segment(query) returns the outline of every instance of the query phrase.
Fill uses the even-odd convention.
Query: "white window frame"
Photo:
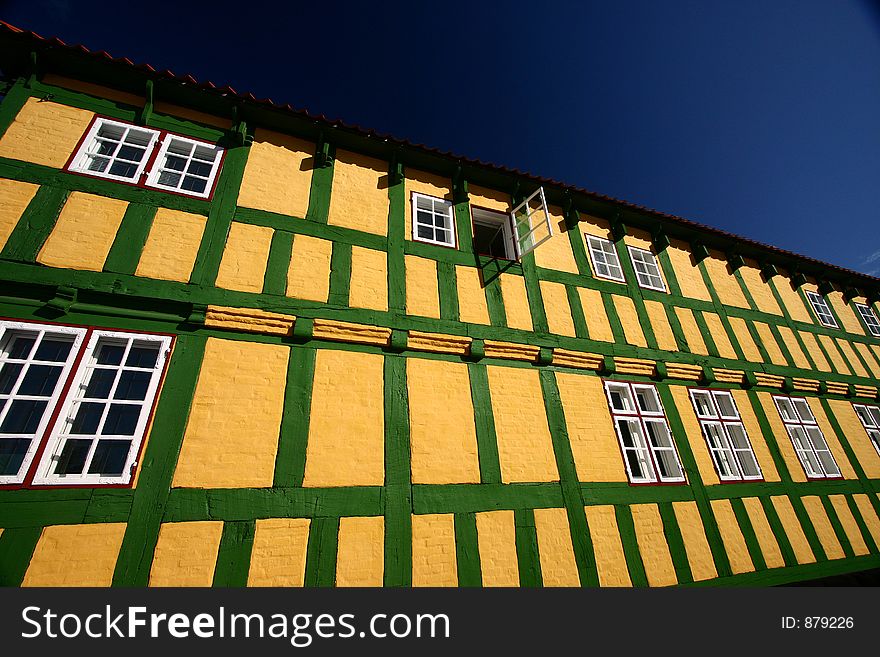
[[[855,307],[862,319],[865,326],[873,337],[880,337],[880,323],[873,309],[868,305],[854,302]]]
[[[91,176],[136,184],[140,182],[151,159],[155,146],[161,135],[161,131],[153,129],[113,120],[101,117],[97,117],[81,142],[75,156],[69,165],[68,170]],[[127,131],[132,129],[150,134],[150,139],[148,144],[145,148],[144,156],[137,167],[135,175],[131,177],[121,176],[109,173],[109,165],[107,173],[88,169],[88,164],[92,155],[89,150],[96,146],[98,138],[97,134],[101,128],[108,125],[117,127]]]
[[[146,186],[200,198],[206,198],[210,197],[214,187],[219,169],[224,153],[224,149],[215,144],[170,133],[165,133],[161,138],[158,152],[145,182]],[[174,140],[192,145],[194,149],[198,147],[206,147],[216,152],[210,172],[206,180],[206,186],[204,192],[198,192],[181,189],[179,185],[186,175],[186,171],[167,170],[176,173],[181,173],[181,178],[178,186],[163,185],[159,182],[159,178],[165,170],[164,165],[169,148]],[[192,159],[192,155],[187,158],[186,168]]]
[[[691,400],[719,478],[723,481],[759,481],[764,479],[761,468],[731,392],[726,390],[715,390],[703,388],[692,388],[690,392]],[[731,430],[741,430],[746,446],[737,446]],[[745,474],[744,460],[749,459],[757,470],[757,474],[749,475]],[[726,400],[730,405],[731,412],[726,413],[719,400]],[[708,400],[708,404],[700,404],[699,399]],[[717,434],[711,435],[714,429],[718,430]],[[717,439],[717,444],[713,444],[713,437]]]
[[[806,398],[774,395],[773,399],[784,425],[806,474],[809,479],[842,478],[841,472],[810,407]]]
[[[622,283],[626,282],[625,276],[615,244],[610,240],[585,233],[587,240],[587,245],[594,276],[603,279]],[[611,267],[615,267],[620,272],[619,276],[614,276],[611,272]],[[608,274],[603,273],[598,269],[601,266],[609,270]],[[614,262],[609,262],[612,257]],[[601,255],[601,261],[597,258]]]
[[[840,328],[832,313],[829,305],[826,299],[818,293],[806,289],[804,292],[812,307],[814,314],[821,325],[830,328]]]
[[[629,481],[634,484],[664,483],[686,483],[686,479],[675,442],[671,431],[656,387],[648,384],[640,384],[609,380],[604,382],[607,401],[622,454],[624,465]],[[661,453],[671,454],[679,475],[663,475],[660,471]],[[661,427],[670,445],[665,446],[658,445],[650,439],[651,435],[657,436],[656,430],[650,432],[649,427]],[[624,392],[627,397],[621,397],[626,408],[616,409],[612,398],[612,391]],[[627,446],[620,425],[621,421],[627,423],[634,446]],[[648,396],[656,408],[652,409],[645,409],[640,406],[639,399],[640,393]],[[639,463],[643,474],[634,473],[627,453],[632,453]]]
[[[552,223],[543,188],[540,187],[511,211],[510,215],[512,224],[514,228],[514,246],[518,260],[530,253],[553,236]],[[534,241],[534,235],[543,225],[546,229],[546,235],[537,241]],[[533,222],[533,216],[543,211],[544,217],[543,221]],[[530,205],[537,196],[541,206],[535,209]],[[516,217],[522,213],[522,218]]]
[[[511,215],[507,213],[480,207],[471,207],[471,213],[472,223],[475,224],[498,226],[502,234],[506,257],[505,259],[513,261],[517,261],[517,249],[513,235],[512,220]],[[488,257],[492,257],[487,254],[479,254]]]
[[[47,334],[64,335],[73,337],[70,351],[51,395],[46,399],[47,404],[37,428],[30,437],[30,444],[17,473],[13,475],[0,475],[0,485],[20,484],[24,482],[31,468],[33,459],[43,441],[43,436],[56,408],[87,332],[86,328],[81,328],[25,322],[3,321],[0,325],[0,369],[8,360],[6,353],[7,342],[15,333],[22,332],[37,334],[37,342],[34,346],[29,358],[25,359],[25,368],[32,363],[42,337]],[[16,395],[27,372],[23,369],[10,393],[2,396],[8,400],[0,413],[0,425],[11,407],[14,399],[22,397]],[[10,434],[17,436],[21,434]]]
[[[880,454],[880,407],[875,405],[859,404],[853,403],[853,407],[875,450]]]
[[[662,271],[655,255],[651,251],[631,246],[627,246],[631,262],[635,272],[638,284],[641,288],[653,290],[661,292],[667,292]],[[652,278],[659,279],[659,285],[653,284]],[[645,271],[640,271],[640,265],[642,266]]]
[[[447,247],[456,248],[456,229],[454,215],[454,207],[451,201],[417,192],[412,192],[411,204],[412,230],[412,240]],[[450,242],[427,238],[418,235],[418,227],[421,225],[418,216],[419,211],[418,202],[419,199],[426,199],[430,201],[432,205],[432,210],[420,209],[429,213],[433,216],[446,216],[449,225],[445,229],[450,235]],[[438,204],[445,206],[445,213],[438,212],[436,208]],[[436,225],[432,224],[429,227],[436,236]]]

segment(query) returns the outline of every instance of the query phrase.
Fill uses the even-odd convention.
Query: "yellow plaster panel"
[[[832,371],[828,362],[819,346],[814,333],[803,331],[798,332],[815,366],[819,371],[828,372]]]
[[[503,483],[559,481],[553,447],[547,421],[538,371],[528,369],[494,366],[487,366],[488,377],[497,438],[502,479]]]
[[[721,303],[725,305],[749,309],[750,307],[737,278],[731,272],[724,255],[711,250],[709,257],[702,260]]]
[[[209,125],[223,129],[231,129],[233,125],[231,118],[222,117],[217,117],[206,113],[157,100],[154,105],[154,113],[163,114],[180,118],[197,123]]]
[[[541,280],[540,284],[541,294],[550,332],[560,335],[575,337],[575,330],[565,285],[558,283]]]
[[[683,296],[688,298],[706,301],[712,301],[711,296],[705,284],[700,268],[694,260],[687,242],[672,239],[667,251]]]
[[[263,129],[258,127],[255,132],[254,141],[249,148],[247,161],[237,201],[238,205],[294,217],[305,218],[308,207],[315,148],[315,144],[295,137]]]
[[[520,329],[528,331],[533,331],[529,302],[523,277],[510,274],[500,274],[500,284],[508,328]]]
[[[382,587],[384,575],[384,516],[373,517],[348,517],[340,518],[338,541],[336,587]]]
[[[188,282],[195,262],[206,223],[206,216],[162,208],[158,208],[135,273],[138,276],[182,282]]]
[[[830,423],[823,407],[817,398],[809,399],[809,405],[824,436],[830,450],[844,478],[849,479],[856,479],[857,477],[853,468],[835,432]]]
[[[24,211],[40,187],[34,184],[6,179],[0,179],[0,250],[2,250]]]
[[[262,292],[271,243],[274,231],[267,227],[233,222],[230,228],[215,284],[217,287],[244,292]]]
[[[461,322],[474,323],[488,325],[490,321],[485,293],[481,282],[479,270],[473,267],[456,265],[456,278],[459,307],[459,318]]]
[[[388,310],[388,297],[387,254],[383,251],[374,250],[357,246],[352,246],[352,254],[349,305],[356,308],[364,308],[383,311]]]
[[[664,304],[656,301],[646,300],[644,303],[653,331],[658,343],[659,348],[668,351],[678,351],[678,347],[667,316]]]
[[[826,296],[843,326],[846,331],[853,334],[861,336],[865,336],[865,331],[860,320],[856,317],[856,312],[852,306],[844,302],[842,292],[836,291],[829,292]]]
[[[37,256],[37,262],[48,266],[82,270],[101,271],[128,206],[127,202],[80,192],[72,192],[63,207],[54,228]]]
[[[389,207],[388,188],[388,164],[383,161],[345,150],[337,150],[334,165],[332,188],[328,221],[330,225],[340,226],[384,236],[387,232]]]
[[[720,483],[715,467],[712,461],[708,446],[703,434],[702,429],[697,419],[689,393],[688,388],[683,386],[670,386],[669,390],[674,400],[692,452],[697,463],[701,478],[706,485],[715,485]]]
[[[802,527],[789,498],[785,496],[772,496],[771,499],[777,514],[788,538],[798,563],[803,564],[812,563],[816,560]]]
[[[546,587],[560,587],[579,586],[580,582],[572,544],[569,523],[566,510],[561,508],[552,508],[548,509],[535,509],[534,513],[543,584]]]
[[[331,268],[331,261],[333,242],[306,235],[298,234],[294,236],[291,259],[287,275],[286,296],[326,303],[328,299]]]
[[[836,341],[848,364],[856,376],[869,377],[868,373],[848,341],[838,338],[837,337]]]
[[[781,350],[768,325],[761,322],[754,322],[755,328],[772,363],[776,365],[789,366]]]
[[[751,362],[762,363],[763,359],[752,337],[745,320],[739,317],[730,316],[729,321],[735,337],[747,360]]]
[[[48,526],[43,529],[22,582],[23,587],[107,587],[111,585],[117,558],[126,528],[126,523],[96,523],[98,524]]]
[[[41,79],[44,84],[61,87],[94,96],[101,99],[111,100],[115,102],[131,105],[138,108],[143,106],[145,98],[141,96],[124,92],[105,86],[68,78],[54,74],[46,73]]]
[[[417,587],[453,587],[458,585],[454,520],[454,514],[412,515],[412,586]]]
[[[880,366],[867,344],[859,342],[855,342],[853,343],[870,370],[874,378],[880,378]]]
[[[711,504],[728,557],[733,574],[737,574],[754,571],[754,566],[729,499],[711,500]]]
[[[80,139],[87,130],[94,115],[92,112],[31,97],[26,102],[0,140],[0,157],[29,162],[55,168],[63,168],[75,149]]]
[[[587,235],[593,235],[605,239],[614,240],[610,228],[610,224],[607,220],[587,215],[581,215],[581,220],[578,225],[581,230]]]
[[[642,330],[634,303],[631,298],[617,295],[613,295],[612,297],[617,314],[623,328],[624,335],[627,343],[638,346],[646,347],[647,343]]]
[[[149,585],[156,587],[211,587],[213,579],[224,523],[220,521],[197,521],[163,523],[160,528],[149,579]]]
[[[790,278],[786,275],[781,275],[771,279],[771,284],[774,285],[788,313],[792,320],[809,323],[814,323],[813,320],[796,288],[792,286]]]
[[[568,272],[574,274],[579,273],[572,249],[565,222],[560,208],[549,206],[553,235],[534,250],[535,262],[538,267]],[[543,239],[546,235],[546,230],[540,228],[535,234],[535,239]]]
[[[696,503],[691,501],[684,501],[680,502],[673,502],[673,507],[694,581],[700,581],[715,578],[717,574],[712,553],[706,537],[702,520]]]
[[[303,587],[304,579],[310,520],[306,518],[275,518],[273,519],[257,519],[248,575],[248,587]]]
[[[409,406],[412,482],[419,484],[480,483],[480,473],[473,409],[467,364],[419,358],[407,358],[407,385],[409,396]]]
[[[801,498],[803,504],[812,523],[828,559],[840,559],[846,557],[822,503],[821,499],[817,496],[806,496]]]
[[[778,331],[793,360],[796,367],[810,370],[812,367],[800,346],[794,333],[789,327],[783,326],[777,326]]]
[[[877,360],[880,361],[880,346],[873,344],[870,347]]]
[[[663,525],[658,506],[654,504],[637,504],[630,507],[638,544],[649,586],[653,587],[675,585],[677,580],[665,535]]]
[[[599,341],[614,342],[613,334],[603,301],[602,294],[599,290],[578,287],[577,289],[581,302],[590,339]]]
[[[405,182],[405,235],[408,240],[413,239],[412,216],[413,193],[415,192],[452,202],[452,189],[451,180],[437,175],[422,171],[407,169]]]
[[[509,510],[482,512],[476,514],[477,533],[482,575],[482,583],[484,587],[513,587],[519,585],[518,561],[515,542],[515,521],[514,512]]]
[[[624,236],[624,243],[628,246],[633,246],[645,250],[653,251],[653,246],[649,233],[640,229],[629,228],[627,235]]]
[[[772,482],[779,481],[780,479],[768,446],[766,437],[764,436],[747,392],[743,390],[731,390],[737,407],[765,481]]]
[[[774,438],[791,477],[796,482],[803,482],[807,480],[804,470],[797,456],[791,439],[788,434],[780,417],[779,412],[769,393],[759,391],[758,396],[769,424],[772,429]],[[813,410],[813,404],[809,405]]]
[[[405,255],[406,287],[406,313],[410,315],[416,315],[433,318],[440,318],[440,312],[439,291],[436,261],[411,255]]]
[[[565,417],[566,426],[579,481],[584,482],[626,482],[627,478],[601,379],[594,376],[557,372],[556,377]]]
[[[844,495],[831,495],[829,498],[851,546],[856,556],[869,554],[869,550],[861,533],[861,531]]]
[[[784,567],[784,560],[776,538],[769,523],[760,500],[756,498],[743,498],[743,502],[758,542],[767,567],[771,568]]]
[[[708,351],[697,323],[692,310],[684,307],[676,307],[675,312],[680,324],[690,351],[695,354],[708,355]]]
[[[779,315],[783,314],[772,290],[769,285],[764,279],[760,270],[757,266],[751,265],[747,260],[747,266],[742,267],[738,270],[759,311],[772,314]]]
[[[284,346],[234,340],[225,340],[211,337],[207,340],[204,356],[174,477],[174,486],[209,488],[244,488],[272,486],[287,374],[289,348]]]
[[[731,342],[727,331],[718,315],[707,311],[702,311],[704,320],[718,350],[719,354],[722,358],[739,359]]]
[[[876,545],[880,546],[880,519],[875,511],[867,494],[854,494],[853,497],[856,503],[862,518],[868,528],[871,535]]]
[[[600,586],[607,587],[628,587],[632,586],[616,519],[614,506],[607,506],[586,506],[585,510],[595,557]]]
[[[471,206],[507,213],[511,211],[509,194],[474,185],[469,185],[468,193]]]
[[[384,393],[383,376],[384,360],[381,355],[319,348],[316,354],[304,486],[311,487],[372,485],[380,486],[384,484]]]
[[[880,479],[880,458],[869,437],[857,415],[850,401],[840,400],[828,400],[833,414],[840,426],[867,477],[873,479]]]

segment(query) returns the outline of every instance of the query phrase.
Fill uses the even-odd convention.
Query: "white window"
[[[666,290],[659,265],[654,254],[649,251],[630,246],[629,245],[628,249],[639,286],[643,288],[666,292]]]
[[[9,322],[0,325],[2,332],[2,369],[0,373],[0,403],[3,407],[0,419],[0,483],[67,484],[130,484],[171,343],[171,337],[121,332]],[[37,452],[43,452],[30,478],[31,465]]]
[[[831,328],[838,328],[838,325],[824,297],[817,293],[812,291],[805,291],[805,294],[810,302],[817,318],[822,325]]]
[[[827,444],[823,434],[819,427],[806,399],[798,397],[773,396],[775,403],[807,476],[811,478],[823,478],[840,477],[840,471]]]
[[[551,218],[542,187],[540,187],[509,213],[502,213],[482,208],[472,207],[472,222],[475,253],[510,260],[518,260],[532,251],[552,237],[553,233]]]
[[[880,453],[880,408],[872,405],[853,404],[853,407],[868,435],[875,449]]]
[[[741,480],[759,480],[763,478],[756,458],[732,395],[729,391],[704,390],[694,389],[689,393],[720,479],[724,481]]]
[[[513,238],[512,224],[510,215],[481,208],[473,207],[472,212],[472,218],[474,242],[474,248],[477,254],[510,260],[516,260],[516,249]]]
[[[167,132],[132,125],[104,118],[97,118],[84,136],[80,146],[67,168],[71,171],[133,184],[152,187],[207,199],[211,195],[223,156],[223,149],[216,145],[171,134]]]
[[[626,282],[618,255],[614,243],[609,240],[590,235],[587,236],[588,247],[594,272],[597,277],[611,280],[619,282]]]
[[[415,240],[454,248],[456,245],[453,212],[453,205],[448,201],[418,193],[412,193],[412,239]]]
[[[605,381],[605,387],[612,418],[622,451],[629,480],[633,483],[661,482],[665,483],[684,482],[685,478],[656,388],[652,385]]]
[[[854,305],[862,318],[865,325],[868,329],[871,335],[875,337],[880,337],[880,322],[871,307],[865,304],[855,303]]]
[[[514,226],[516,254],[521,258],[537,248],[541,244],[550,239],[553,234],[551,218],[544,194],[543,187],[540,187],[523,201],[512,211],[511,216]]]

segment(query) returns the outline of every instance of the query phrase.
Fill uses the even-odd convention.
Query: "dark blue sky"
[[[869,0],[669,0],[481,2],[267,2],[259,0],[230,4],[155,0],[128,3],[87,0],[0,0],[0,18],[25,29],[221,84],[422,143],[545,176],[684,217],[863,272],[880,275],[880,123],[880,7]]]

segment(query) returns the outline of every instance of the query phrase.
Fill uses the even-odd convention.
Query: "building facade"
[[[0,583],[12,586],[637,586],[778,584],[880,568],[880,337],[879,280],[591,192],[437,151],[34,35],[3,24],[0,64],[8,77],[0,117]]]

